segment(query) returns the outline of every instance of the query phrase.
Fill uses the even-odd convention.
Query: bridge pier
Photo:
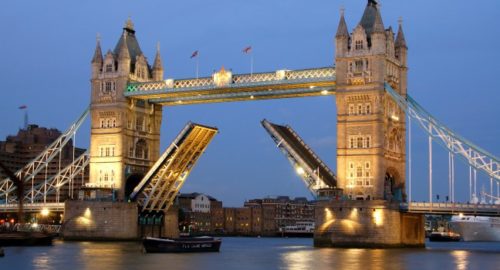
[[[105,201],[99,201],[67,200],[65,204],[64,224],[62,230],[63,237],[67,240],[134,240],[138,239],[138,226],[137,222],[138,212],[138,208],[136,203]]]
[[[340,247],[381,248],[418,247],[424,247],[425,236],[424,225],[424,214],[403,213],[399,208],[399,203],[393,203],[383,200],[375,200],[355,201],[350,200],[346,201],[322,201],[318,202],[315,209],[316,225],[314,237],[314,245],[317,247]]]

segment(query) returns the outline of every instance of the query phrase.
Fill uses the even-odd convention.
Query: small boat
[[[447,231],[449,232],[432,232],[429,236],[429,241],[436,242],[448,242],[459,241],[461,240],[461,236],[458,234],[453,232]]]
[[[279,229],[279,233],[282,237],[286,236],[295,237],[312,237],[314,233],[315,222],[311,221],[297,221],[295,225],[291,225],[280,228]]]
[[[147,237],[143,239],[143,243],[144,249],[147,253],[171,253],[194,252],[219,252],[221,244],[221,239],[205,236],[200,237],[172,238],[165,238]]]

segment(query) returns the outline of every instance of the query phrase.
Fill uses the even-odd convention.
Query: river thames
[[[146,254],[142,253],[140,244],[136,242],[70,242],[56,241],[52,247],[4,247],[6,256],[0,259],[0,269],[69,269],[73,270],[84,269],[104,269],[108,270],[121,269],[222,269],[226,270],[235,269],[437,269],[441,270],[450,269],[500,269],[500,243],[496,242],[485,243],[475,242],[439,243],[426,243],[427,247],[423,249],[347,249],[313,248],[311,238],[250,238],[224,237],[220,253],[164,254]]]

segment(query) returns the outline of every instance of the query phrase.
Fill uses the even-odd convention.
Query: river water
[[[134,242],[70,242],[56,241],[53,247],[4,247],[6,256],[0,259],[0,269],[67,269],[71,270],[86,269],[102,269],[106,270],[123,269],[205,269],[239,270],[248,269],[393,269],[479,269],[483,270],[500,269],[500,242],[482,243],[478,242],[438,243],[427,243],[426,249],[348,249],[313,248],[311,238],[250,238],[228,237],[223,239],[220,253],[166,254],[145,254],[141,252],[141,244]]]

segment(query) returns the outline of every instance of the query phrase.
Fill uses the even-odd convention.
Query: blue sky
[[[208,76],[223,65],[237,73],[249,73],[249,58],[240,51],[250,44],[253,48],[255,71],[271,71],[284,68],[295,69],[329,66],[334,63],[334,37],[339,19],[339,9],[343,4],[350,32],[357,25],[366,4],[366,0],[346,1],[321,0],[253,1],[194,1],[139,1],[125,0],[103,1],[31,1],[22,0],[4,2],[0,11],[0,50],[3,54],[0,75],[3,87],[0,126],[0,138],[16,133],[23,121],[23,113],[16,108],[24,103],[28,106],[30,122],[63,130],[80,114],[90,101],[90,62],[95,46],[96,32],[101,34],[103,51],[114,48],[126,18],[131,15],[142,50],[151,62],[154,58],[156,43],[160,42],[166,78],[183,78],[195,76],[195,62],[189,58],[193,51],[199,50],[200,76]],[[407,1],[385,0],[381,2],[384,25],[396,27],[399,16],[403,16],[405,33],[409,49],[409,93],[429,111],[455,131],[496,155],[500,156],[499,93],[500,31],[497,25],[500,14],[500,2],[495,0],[472,1],[432,0]],[[188,120],[218,127],[220,132],[199,161],[182,190],[204,192],[224,201],[225,205],[238,206],[246,199],[275,195],[308,196],[308,192],[289,164],[260,125],[260,120],[266,118],[273,122],[291,125],[328,165],[336,171],[336,110],[333,96],[310,98],[200,105],[164,108],[162,139],[162,152]],[[413,157],[414,199],[421,200],[428,198],[426,136],[413,125],[414,152]],[[435,191],[443,196],[447,195],[447,154],[435,145]],[[467,200],[468,166],[457,165],[458,199]],[[88,147],[89,127],[87,123],[77,135],[77,146]],[[482,176],[480,186],[488,179]]]

